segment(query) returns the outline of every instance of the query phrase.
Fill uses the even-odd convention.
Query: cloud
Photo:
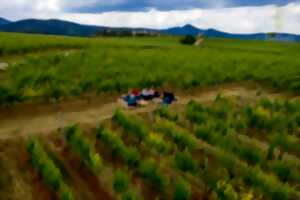
[[[35,12],[57,12],[62,11],[62,1],[60,0],[30,0],[29,4],[27,0],[3,0],[0,5],[0,12],[2,16],[2,14],[11,13],[11,15],[16,14],[18,14],[18,12],[26,12],[30,13]]]
[[[126,3],[126,0],[109,0],[111,1],[103,0],[61,0],[62,7],[63,7],[65,11],[78,11],[86,9],[84,8],[89,8],[92,10],[93,8],[97,9],[99,7],[112,7],[118,5],[120,5]]]
[[[0,12],[3,16],[10,19],[33,18],[41,18],[45,19],[52,18],[56,18],[73,21],[84,24],[112,26],[117,27],[136,27],[159,28],[165,28],[175,26],[181,26],[189,23],[204,29],[213,28],[228,32],[237,33],[272,32],[284,32],[300,34],[300,3],[290,3],[284,6],[270,5],[262,6],[242,7],[224,8],[221,6],[213,9],[193,8],[186,10],[181,10],[161,11],[154,8],[144,11],[116,11],[96,13],[65,12],[63,8],[68,4],[63,4],[57,0],[35,0],[35,7],[29,8],[24,4],[25,0],[18,0],[13,2],[20,5],[24,5],[24,9],[19,9],[19,12],[12,12],[9,8],[12,4],[5,9],[0,6]],[[97,0],[86,0],[84,5],[93,5]],[[82,1],[78,0],[73,1],[75,6],[81,6]],[[114,3],[118,4],[120,0],[116,0]]]
[[[148,8],[153,8],[157,10],[163,11],[178,10],[187,10],[200,8],[204,9],[211,8],[238,7],[245,6],[257,6],[268,5],[272,4],[281,6],[290,3],[295,2],[295,0],[94,0],[93,5],[84,4],[85,0],[74,0],[77,2],[81,2],[83,6],[72,6],[67,9],[74,12],[89,13],[94,13],[114,11],[145,11],[150,9]],[[60,0],[63,1],[72,1],[70,0]]]

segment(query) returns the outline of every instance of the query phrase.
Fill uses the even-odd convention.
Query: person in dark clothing
[[[163,103],[168,105],[171,104],[172,104],[172,102],[176,100],[175,97],[175,95],[173,93],[169,92],[164,92],[163,95]]]
[[[153,97],[155,98],[159,98],[161,95],[159,91],[155,91]]]
[[[139,104],[138,103],[139,98],[137,96],[131,95],[126,95],[128,96],[123,97],[123,99],[126,103],[127,102],[128,107],[135,107]]]

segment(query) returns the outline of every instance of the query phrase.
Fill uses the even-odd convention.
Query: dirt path
[[[34,115],[25,115],[16,117],[10,116],[0,119],[0,139],[7,139],[12,137],[21,136],[26,137],[31,134],[47,134],[59,128],[73,123],[90,124],[94,124],[103,120],[111,117],[115,109],[121,108],[120,104],[116,102],[108,103],[101,103],[97,104],[93,104],[81,110],[74,110],[51,112],[46,112],[42,114]],[[235,85],[231,84],[217,87],[213,87],[190,92],[195,95],[179,95],[178,100],[173,106],[180,106],[186,104],[192,99],[202,102],[211,101],[220,93],[226,96],[239,96],[242,98],[249,100],[254,100],[261,97],[278,98],[286,99],[288,97],[270,90],[264,89],[257,87],[251,87],[240,85]],[[140,113],[154,110],[158,105],[153,104],[144,108],[140,108],[132,110],[128,110],[125,112],[134,113]],[[257,91],[261,91],[261,96],[257,97]]]

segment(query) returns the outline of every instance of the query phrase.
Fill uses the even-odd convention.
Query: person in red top
[[[132,89],[131,94],[135,96],[139,96],[140,94],[140,90],[138,89]]]

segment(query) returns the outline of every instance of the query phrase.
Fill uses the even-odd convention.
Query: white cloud
[[[1,1],[0,6],[0,14],[3,18],[7,16],[12,19],[18,18],[22,18],[22,14],[28,13],[25,15],[27,16],[32,15],[33,18],[37,13],[48,12],[60,12],[62,11],[62,7],[61,0],[0,0]]]
[[[79,9],[85,7],[100,6],[98,5],[105,6],[111,6],[120,4],[125,2],[125,0],[61,0],[62,4],[61,2],[62,7],[67,9],[70,10],[75,9]]]
[[[197,9],[177,11],[158,11],[154,9],[143,12],[106,12],[97,14],[79,13],[67,13],[62,11],[64,5],[58,0],[34,0],[35,6],[30,9],[25,5],[29,2],[25,0],[14,0],[13,3],[5,3],[5,5],[0,5],[0,12],[3,17],[7,17],[12,19],[31,18],[56,18],[78,22],[83,24],[100,25],[120,27],[137,27],[164,28],[174,26],[179,26],[190,23],[201,28],[215,28],[226,32],[239,33],[268,32],[272,31],[294,33],[300,34],[300,3],[293,3],[280,7],[273,5],[254,7],[221,8],[209,9]],[[17,12],[12,12],[12,6],[16,7],[23,7]],[[86,0],[86,3],[92,5],[95,0]],[[74,4],[83,2],[79,0],[75,0]]]

